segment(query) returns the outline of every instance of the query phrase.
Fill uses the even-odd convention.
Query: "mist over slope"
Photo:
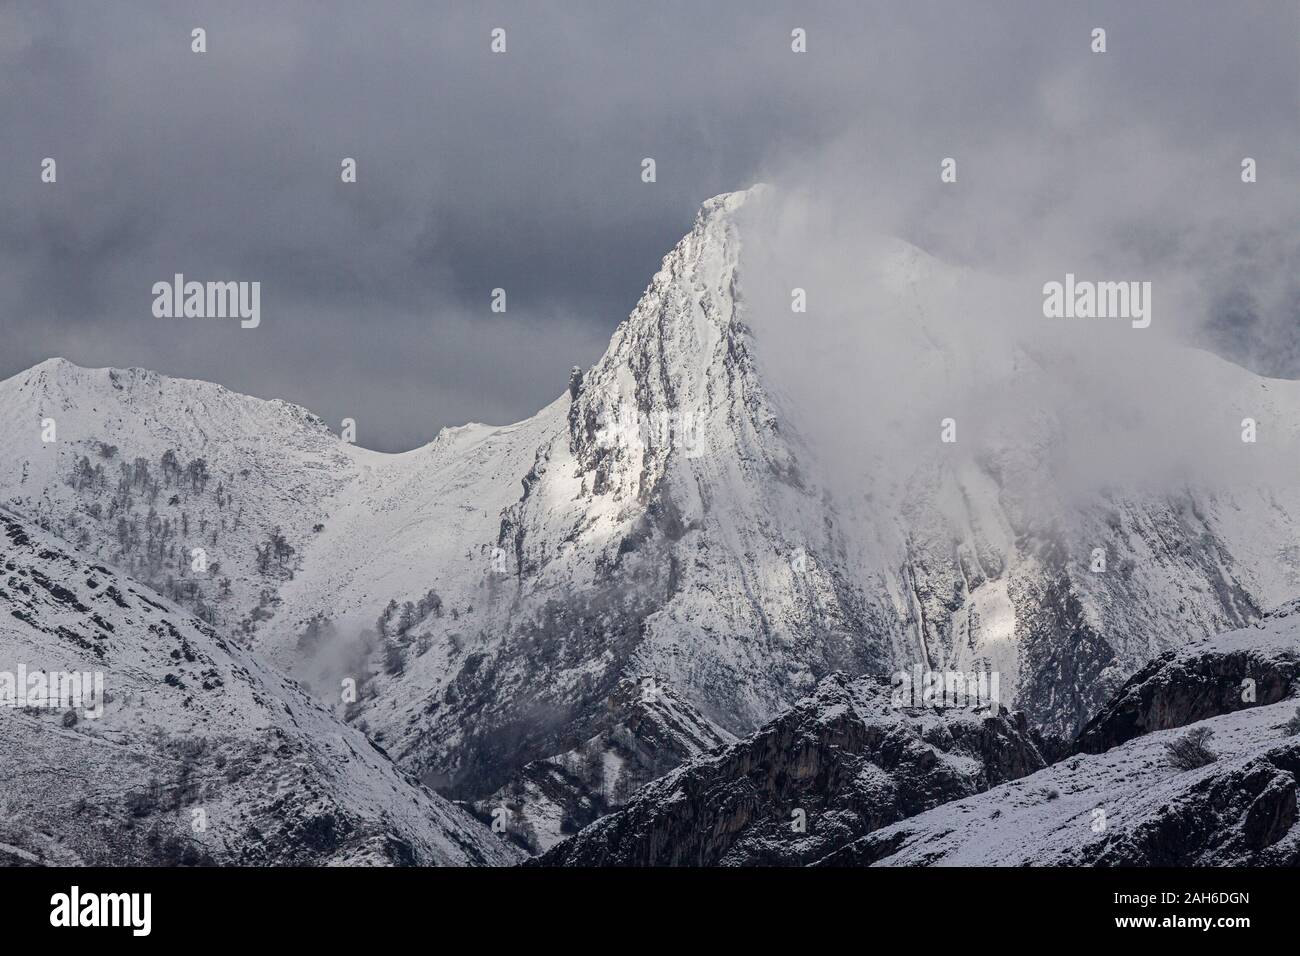
[[[806,698],[744,739],[697,758],[634,793],[624,806],[548,850],[530,866],[866,866],[992,865],[1123,866],[1295,865],[1298,844],[1295,773],[1300,772],[1300,719],[1296,706],[1300,668],[1300,602],[1292,601],[1250,626],[1196,641],[1151,661],[1100,709],[1074,744],[1039,736],[1021,714],[994,707],[900,706],[888,686],[871,678],[828,677]]]
[[[1078,741],[1075,754],[1033,774],[867,834],[822,859],[825,865],[1134,866],[1295,866],[1300,857],[1295,777],[1300,771],[1300,720],[1295,681],[1300,661],[1300,632],[1295,601],[1276,609],[1253,626],[1191,643],[1145,667],[1092,723],[1093,733]],[[1194,739],[1193,760],[1180,756]]]
[[[0,716],[0,751],[8,778],[0,824],[0,861],[12,864],[81,865],[195,864],[282,865],[505,865],[519,856],[469,815],[409,778],[357,730],[345,726],[285,678],[199,620],[108,566],[92,564],[8,509],[0,508],[0,684],[7,684]],[[82,696],[51,701],[29,681],[36,675],[79,674],[87,678]]]
[[[1300,435],[1300,385],[1261,378],[1209,354],[1125,324],[1045,328],[1038,284],[947,265],[907,243],[840,226],[779,191],[761,188],[709,199],[598,361],[533,418],[508,426],[464,425],[404,455],[384,455],[344,444],[304,411],[138,370],[85,370],[55,361],[3,382],[3,499],[99,558],[132,569],[208,614],[215,626],[311,684],[327,704],[380,742],[403,768],[459,797],[482,798],[511,785],[529,762],[565,755],[614,727],[610,701],[623,681],[652,677],[726,733],[746,733],[790,706],[834,670],[881,676],[915,667],[999,672],[1003,698],[1046,729],[1069,734],[1148,657],[1198,636],[1241,625],[1300,590],[1300,489],[1279,479]],[[205,536],[222,570],[205,578],[188,560]],[[43,418],[59,420],[58,442],[40,442]],[[1241,442],[1242,418],[1258,421],[1259,442]],[[791,311],[793,288],[807,291],[808,312]],[[359,700],[339,696],[345,678],[356,680]],[[200,456],[208,479],[196,481],[187,465]],[[942,442],[944,418],[954,419],[956,442]],[[181,474],[161,465],[174,447]]]

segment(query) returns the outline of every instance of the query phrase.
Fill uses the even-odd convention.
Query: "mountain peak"
[[[765,183],[756,183],[748,188],[719,194],[704,201],[697,215],[697,221],[707,220],[716,216],[733,214],[747,204],[772,194],[772,187]]]
[[[178,377],[141,367],[84,367],[56,355],[0,382],[0,390],[8,417],[37,422],[47,416],[55,418],[61,431],[69,437],[85,432],[108,429],[105,419],[121,422],[121,413],[127,405],[141,412],[153,407],[163,427],[208,432],[220,427],[223,419],[263,421],[266,431],[299,430],[304,424],[313,432],[328,433],[322,420],[308,409],[282,399],[265,399],[233,391],[220,384],[201,379]]]

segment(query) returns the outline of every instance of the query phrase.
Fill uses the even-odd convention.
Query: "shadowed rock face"
[[[817,861],[822,865],[1292,866],[1300,864],[1296,790],[1300,763],[1300,717],[1295,706],[1295,682],[1300,673],[1300,602],[1292,602],[1265,616],[1258,624],[1193,644],[1183,652],[1159,657],[1132,677],[1082,732],[1071,755],[1037,773],[973,798],[964,799],[868,834]],[[1192,724],[1207,742],[1207,762],[1194,767],[1175,759],[1170,748],[1190,732]]]
[[[714,754],[702,757],[640,790],[626,806],[531,862],[546,865],[1021,865],[1132,866],[1292,865],[1300,863],[1296,776],[1300,771],[1300,721],[1293,692],[1300,673],[1300,601],[1267,614],[1258,624],[1194,643],[1182,653],[1162,655],[1140,670],[1089,723],[1072,749],[1031,730],[1023,713],[891,709],[886,689],[870,678],[827,677],[810,696],[754,734]],[[1209,732],[1209,761],[1190,768],[1173,758],[1170,748],[1194,725]],[[806,833],[795,828],[799,810],[806,820]]]
[[[690,231],[669,253],[600,361],[571,375],[559,398],[525,422],[444,429],[427,447],[389,456],[342,441],[308,411],[142,370],[85,369],[54,359],[0,383],[0,484],[4,500],[90,557],[122,567],[310,686],[332,707],[342,678],[363,676],[344,715],[409,773],[456,800],[506,804],[543,838],[519,834],[534,849],[625,802],[606,790],[609,766],[575,767],[574,757],[618,756],[624,726],[606,706],[623,681],[652,673],[704,719],[731,736],[756,732],[837,671],[880,675],[915,666],[999,672],[1006,701],[1053,734],[1071,737],[1151,655],[1256,619],[1261,608],[1291,596],[1300,566],[1300,485],[1230,492],[1117,486],[1103,495],[1077,494],[1066,451],[1079,443],[1068,416],[1036,414],[987,431],[977,442],[904,454],[902,471],[877,467],[893,450],[847,428],[827,430],[825,409],[776,358],[787,349],[784,292],[772,301],[761,254],[772,229],[758,189],[707,200]],[[1015,347],[973,362],[965,340],[944,335],[947,293],[973,277],[899,240],[885,240],[861,258],[866,322],[889,321],[892,364],[943,370],[945,394],[991,395],[1029,376],[1051,388],[1071,364]],[[1300,384],[1261,380],[1202,352],[1182,355],[1187,379],[1203,383],[1212,415],[1266,417],[1278,436],[1298,433]],[[1215,710],[1151,692],[1088,741],[1097,747]],[[624,750],[645,772],[616,778],[634,785],[695,754],[643,741]],[[203,542],[221,575],[171,574],[173,555]],[[915,435],[891,403],[847,403],[899,435]],[[814,333],[815,325],[798,325],[800,361],[839,342]],[[47,446],[33,426],[57,408],[60,442]],[[394,637],[383,622],[394,603],[413,609]],[[1086,558],[1104,542],[1110,570],[1093,574]],[[1204,690],[1223,699],[1231,681]]]
[[[1071,800],[1055,798],[1064,808],[1050,824],[1056,832],[1082,835],[1070,840],[1054,840],[1035,845],[1032,837],[1008,856],[1002,856],[1007,840],[1001,835],[989,840],[993,828],[1005,832],[1019,826],[1015,803],[1021,794],[1001,795],[999,790],[979,796],[979,803],[941,809],[867,835],[816,861],[821,866],[978,864],[1066,866],[1300,866],[1300,831],[1294,825],[1297,819],[1296,776],[1300,771],[1300,741],[1293,741],[1246,759],[1223,759],[1198,773],[1188,773],[1186,784],[1164,788],[1155,779],[1146,784],[1159,794],[1142,806],[1133,797],[1114,797],[1097,788],[1094,802],[1109,805],[1115,813],[1112,826],[1097,833],[1090,827],[1088,814],[1071,814]],[[1040,780],[1038,773],[1022,781],[1030,789],[1061,786],[1060,779]],[[967,819],[996,820],[1003,809],[1009,810],[1001,824],[965,825]],[[981,859],[980,840],[987,840],[988,856]]]
[[[572,750],[527,764],[508,784],[489,797],[471,804],[472,811],[484,822],[491,825],[501,809],[507,810],[505,835],[530,853],[541,853],[598,818],[621,807],[644,785],[691,759],[736,740],[731,734],[711,722],[669,688],[658,685],[652,679],[637,681],[622,680],[605,704],[611,725]]]
[[[1161,814],[1142,822],[1121,838],[1087,853],[1082,862],[1095,866],[1297,865],[1300,861],[1300,839],[1290,833],[1297,817],[1296,773],[1300,771],[1300,741],[1277,748],[1242,765],[1229,767],[1196,782]]]
[[[1023,715],[966,711],[902,710],[890,706],[888,688],[869,677],[852,680],[837,673],[823,680],[809,697],[750,736],[713,755],[700,758],[642,789],[626,808],[599,821],[534,861],[543,865],[796,865],[810,862],[866,832],[1047,765]]]
[[[1300,647],[1289,636],[1289,629],[1284,629],[1284,636],[1255,643],[1241,642],[1237,647],[1221,638],[1157,657],[1130,678],[1108,704],[1083,728],[1075,742],[1075,752],[1097,754],[1149,732],[1182,726],[1249,707],[1272,704],[1288,696],[1300,672]],[[1266,631],[1291,619],[1300,620],[1300,601],[1290,603],[1265,616],[1258,628]]]

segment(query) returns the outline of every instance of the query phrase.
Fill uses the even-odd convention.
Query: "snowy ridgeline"
[[[519,855],[454,806],[409,778],[359,732],[344,725],[287,680],[174,604],[103,565],[88,563],[57,540],[6,509],[0,509],[3,567],[0,588],[0,752],[8,778],[0,824],[0,861],[66,865],[181,864],[306,865],[335,864],[499,865],[514,862]],[[91,675],[78,696],[39,692],[37,675]]]
[[[572,376],[559,398],[532,418],[510,426],[463,425],[406,454],[377,454],[342,441],[306,409],[142,370],[86,369],[53,359],[0,384],[0,501],[73,547],[88,562],[114,568],[191,613],[224,640],[302,682],[333,717],[361,729],[415,778],[473,804],[484,819],[498,798],[520,829],[507,837],[536,851],[629,799],[629,790],[711,742],[749,733],[793,706],[831,672],[888,676],[915,668],[996,673],[1004,705],[1022,708],[1042,731],[1069,738],[1151,656],[1251,620],[1300,591],[1300,489],[1112,490],[1092,501],[1065,500],[1042,474],[1062,438],[1060,421],[942,446],[937,421],[926,426],[931,441],[901,475],[856,458],[850,467],[815,439],[816,423],[763,346],[782,339],[762,318],[762,277],[745,270],[746,213],[764,194],[754,190],[710,199],[595,365]],[[895,241],[863,269],[878,280],[909,324],[917,368],[957,369],[915,290],[952,285],[951,269]],[[1300,385],[1260,379],[1204,353],[1186,353],[1186,375],[1203,383],[1206,404],[1267,417],[1274,434],[1300,434]],[[680,703],[678,727],[653,755],[617,705],[621,687],[650,677]],[[981,375],[1053,377],[1021,353],[980,367]]]

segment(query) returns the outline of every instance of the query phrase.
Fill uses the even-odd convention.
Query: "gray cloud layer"
[[[84,365],[139,365],[303,403],[332,421],[356,417],[361,444],[393,450],[427,441],[441,424],[523,418],[563,391],[569,366],[593,362],[703,198],[762,179],[836,203],[952,261],[1010,274],[1031,260],[1059,273],[1078,260],[1128,274],[1140,269],[1199,277],[1193,333],[1269,375],[1299,375],[1296,201],[1300,155],[1300,16],[1294,3],[1154,2],[1074,5],[949,2],[936,3],[210,3],[20,3],[0,6],[0,324],[0,377],[58,353]],[[262,280],[263,327],[154,319],[149,287],[178,271],[194,278]],[[959,190],[934,189],[940,156],[959,158]],[[1260,183],[1243,188],[1235,172],[1242,155],[1259,159]],[[1087,53],[1092,26],[1108,28],[1108,54]],[[359,184],[339,183],[339,159],[357,157]],[[59,160],[58,185],[39,183],[42,157]],[[489,29],[507,28],[508,53],[489,53]],[[207,29],[209,53],[190,53],[191,27]],[[657,159],[658,183],[639,182],[641,157]],[[808,30],[808,54],[790,53],[792,27]],[[489,312],[490,290],[507,289],[507,315]]]

